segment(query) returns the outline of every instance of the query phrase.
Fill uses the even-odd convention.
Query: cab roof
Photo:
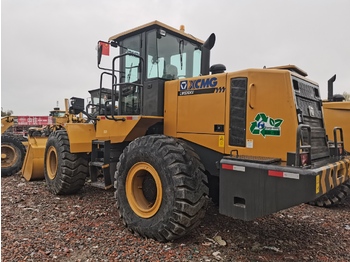
[[[124,39],[133,35],[139,34],[139,33],[144,31],[148,31],[154,28],[160,28],[165,29],[172,32],[176,35],[176,34],[189,40],[202,44],[205,42],[204,41],[195,37],[190,34],[185,33],[184,29],[182,30],[176,29],[163,23],[156,20],[155,21],[145,24],[129,30],[123,32],[110,37],[109,40],[110,41],[118,42]],[[180,27],[184,28],[183,26]]]

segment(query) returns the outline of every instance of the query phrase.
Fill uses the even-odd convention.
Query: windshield
[[[188,77],[199,76],[200,72],[201,52],[197,45],[191,43],[178,37],[176,37],[160,29],[147,32],[147,78],[154,78],[175,79]]]
[[[50,114],[51,112],[50,116],[57,117],[65,117],[65,111],[51,111]]]

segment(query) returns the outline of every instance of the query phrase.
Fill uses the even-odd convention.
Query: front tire
[[[21,170],[26,152],[26,148],[25,147],[20,140],[13,136],[3,135],[1,137],[1,177],[10,176],[15,174]]]
[[[199,159],[198,155],[184,141],[162,135],[150,135],[138,138],[129,144],[124,150],[117,165],[116,178],[115,182],[117,205],[120,215],[125,225],[132,231],[146,238],[152,238],[161,242],[168,241],[182,237],[199,225],[205,214],[208,198],[207,178],[204,172],[204,168]]]
[[[62,195],[73,194],[79,191],[84,185],[86,176],[88,173],[88,163],[82,154],[74,153],[70,153],[70,146],[68,136],[65,130],[60,130],[51,133],[46,144],[44,162],[44,172],[45,178],[49,191],[57,195]]]

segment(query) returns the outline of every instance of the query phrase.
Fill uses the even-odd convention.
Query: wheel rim
[[[13,166],[16,162],[18,158],[18,154],[16,154],[16,150],[13,146],[9,145],[2,145],[1,148],[1,164],[2,168],[7,168]]]
[[[56,147],[50,146],[47,153],[46,165],[46,169],[48,177],[52,180],[56,177],[57,169],[58,165],[57,152],[55,148]]]
[[[131,208],[139,217],[144,218],[149,218],[155,215],[158,211],[160,207],[162,200],[162,186],[160,178],[157,172],[152,165],[144,162],[139,162],[132,166],[128,173],[126,180],[126,196]]]

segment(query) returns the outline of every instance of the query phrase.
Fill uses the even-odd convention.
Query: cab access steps
[[[92,145],[91,160],[89,164],[89,173],[91,181],[91,186],[92,186],[107,190],[113,187],[113,183],[110,170],[110,163],[111,165],[110,156],[111,146],[110,141],[92,140]]]

